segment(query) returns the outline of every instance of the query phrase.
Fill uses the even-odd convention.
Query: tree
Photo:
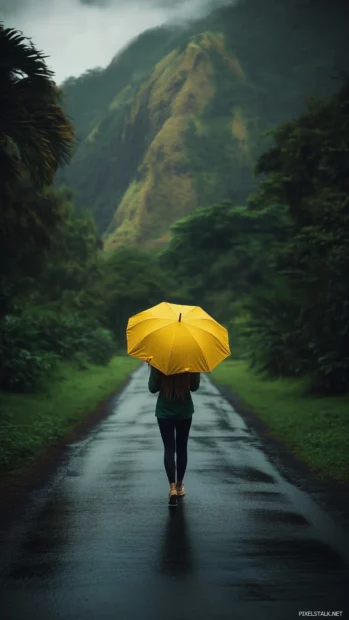
[[[5,209],[7,200],[22,178],[23,170],[28,173],[35,187],[40,189],[46,184],[52,184],[57,167],[70,160],[72,152],[73,128],[60,105],[60,91],[52,79],[53,73],[47,66],[44,60],[45,56],[35,48],[33,44],[18,31],[12,28],[6,28],[0,22],[0,206]]]
[[[173,281],[166,276],[158,265],[155,258],[149,253],[131,248],[120,246],[106,259],[103,269],[105,275],[104,288],[107,308],[108,326],[112,329],[120,344],[125,345],[127,321],[129,317],[163,301],[173,301],[170,297],[171,293],[174,289]]]
[[[55,244],[60,230],[65,227],[69,214],[69,202],[64,190],[58,191],[48,187],[39,191],[34,188],[31,181],[27,176],[17,188],[12,197],[7,200],[6,207],[1,214],[0,241],[0,296],[2,303],[0,314],[3,315],[10,311],[13,300],[19,294],[23,297],[32,287],[31,282],[36,281],[42,270],[48,252]]]
[[[256,211],[277,201],[284,206],[294,223],[292,236],[280,251],[275,264],[275,277],[282,278],[289,291],[287,312],[294,320],[285,321],[283,330],[268,331],[265,321],[263,326],[264,340],[263,350],[268,354],[267,367],[272,361],[271,353],[283,339],[284,345],[283,373],[296,370],[298,374],[309,373],[313,375],[313,385],[334,394],[349,390],[349,287],[348,282],[349,262],[349,183],[348,179],[349,147],[349,80],[346,80],[339,92],[328,99],[311,100],[305,113],[273,131],[274,146],[260,157],[256,171],[268,175],[261,183],[260,191],[250,199],[250,208]],[[253,313],[255,326],[266,312],[262,302],[254,305]],[[284,363],[291,347],[298,354],[292,357],[297,361],[291,367]],[[273,309],[275,315],[282,307],[274,302]],[[275,345],[274,349],[271,345],[272,339]],[[267,347],[268,332],[270,336]]]
[[[54,240],[48,252],[41,270],[37,275],[35,284],[30,295],[31,302],[38,304],[43,304],[59,312],[69,312],[73,310],[100,319],[105,319],[104,310],[105,305],[103,283],[103,276],[100,241],[96,231],[96,227],[91,213],[75,209],[71,200],[71,193],[68,188],[63,187],[55,191],[57,200],[61,200],[66,212],[66,219],[56,231]]]
[[[159,255],[160,265],[169,273],[173,273],[177,281],[186,286],[192,303],[202,305],[219,320],[226,321],[231,318],[234,306],[241,308],[241,300],[246,298],[267,280],[274,246],[284,241],[289,236],[289,225],[283,209],[276,205],[264,210],[253,212],[246,207],[236,207],[229,200],[196,211],[172,226],[173,236],[169,244]]]

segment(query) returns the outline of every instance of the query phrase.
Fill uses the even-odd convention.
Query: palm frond
[[[44,78],[49,81],[55,73],[49,69],[44,59],[49,57],[36,49],[31,40],[24,36],[23,32],[17,30],[13,28],[5,28],[2,22],[0,25],[0,76],[7,74],[15,81],[24,76],[29,76],[32,78]]]
[[[39,186],[52,183],[57,168],[67,162],[72,156],[74,132],[70,121],[60,106],[61,92],[53,80],[53,72],[46,66],[44,54],[36,49],[32,43],[20,32],[12,28],[5,28],[0,22],[0,149],[5,149],[1,156],[6,166],[1,171],[0,183],[4,184],[4,178],[9,183],[13,182],[16,176],[16,164],[10,166],[8,144],[16,144],[22,165],[28,170],[35,185]]]

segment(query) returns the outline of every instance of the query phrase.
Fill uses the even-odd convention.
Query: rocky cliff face
[[[215,68],[216,58],[226,65],[226,71],[232,83],[241,88],[246,82],[246,76],[237,59],[226,49],[223,35],[209,32],[196,37],[187,44],[183,50],[175,49],[156,65],[150,77],[138,91],[125,121],[125,136],[132,126],[145,125],[148,139],[144,154],[132,180],[122,197],[108,230],[106,244],[107,248],[119,243],[137,243],[143,246],[156,243],[161,244],[167,241],[171,224],[205,202],[205,190],[197,187],[198,183],[207,186],[206,201],[210,201],[224,196],[229,189],[229,179],[225,180],[223,192],[221,169],[231,167],[231,181],[234,177],[234,160],[242,166],[251,164],[248,123],[240,106],[231,110],[231,115],[217,117],[213,114],[205,115],[209,105],[214,108],[215,100],[220,94],[215,78]],[[209,136],[218,120],[221,131],[226,133],[210,157],[201,153],[200,140],[204,149],[210,150]],[[197,139],[198,158],[203,160],[196,166],[191,151],[196,149],[190,142],[190,135]],[[209,161],[214,158],[213,167]]]
[[[244,200],[253,182],[252,172],[256,127],[248,100],[249,81],[238,59],[229,49],[223,33],[207,31],[189,39],[185,44],[174,48],[157,63],[143,82],[126,84],[113,99],[102,117],[82,142],[64,179],[87,198],[104,235],[106,250],[122,243],[135,244],[145,247],[165,244],[169,237],[171,224],[200,206],[231,196]]]

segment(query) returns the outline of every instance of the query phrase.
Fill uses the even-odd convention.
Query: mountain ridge
[[[246,0],[233,7],[227,7],[183,28],[162,27],[145,32],[116,56],[105,70],[95,69],[75,80],[66,81],[67,111],[76,123],[79,146],[69,167],[58,174],[58,182],[70,184],[77,192],[77,206],[92,208],[107,251],[122,243],[153,247],[162,246],[169,238],[171,224],[196,209],[228,197],[238,204],[244,203],[257,184],[253,174],[254,162],[265,145],[264,132],[304,110],[306,94],[330,94],[337,86],[331,79],[334,66],[346,66],[349,56],[344,30],[332,9],[332,23],[337,19],[336,38],[326,26],[330,22],[321,1],[317,13],[312,14],[312,1],[300,10],[296,1],[286,4],[267,0],[265,12],[255,0]],[[305,21],[292,30],[290,24],[299,14]]]
[[[106,249],[118,244],[131,242],[144,245],[155,235],[159,243],[167,242],[169,226],[171,222],[184,216],[197,205],[194,175],[190,173],[190,167],[185,158],[185,133],[191,120],[195,122],[198,131],[203,130],[200,126],[200,118],[204,109],[214,96],[215,92],[212,76],[214,69],[211,55],[212,49],[221,54],[234,71],[239,80],[247,80],[236,58],[229,54],[225,54],[223,35],[207,32],[192,39],[184,50],[175,49],[157,64],[151,76],[143,85],[130,112],[130,124],[135,123],[142,104],[147,107],[151,129],[154,136],[138,170],[138,180],[133,180],[124,195],[108,230],[109,235],[106,240]],[[246,139],[241,122],[236,117],[232,122],[233,131],[244,144],[246,151]],[[157,211],[151,208],[156,196]]]

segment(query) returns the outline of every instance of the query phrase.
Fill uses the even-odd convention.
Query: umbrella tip
[[[181,322],[181,318],[182,314],[181,312],[179,315],[179,322]]]

